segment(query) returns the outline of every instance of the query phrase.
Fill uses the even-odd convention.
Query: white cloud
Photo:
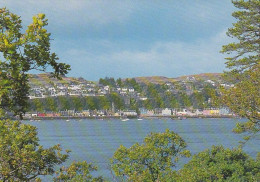
[[[191,74],[209,72],[222,72],[225,67],[225,56],[219,53],[222,45],[230,42],[229,38],[225,35],[225,31],[224,31],[206,40],[202,39],[196,41],[192,43],[180,42],[157,42],[152,45],[151,48],[145,51],[135,50],[126,50],[96,54],[91,53],[83,49],[80,50],[76,49],[69,50],[67,53],[68,57],[73,58],[75,66],[74,68],[78,70],[80,66],[86,65],[84,69],[87,72],[94,68],[96,72],[102,72],[98,70],[103,70],[104,75],[117,77],[121,75],[126,75],[122,77],[146,76],[159,75],[173,77],[185,74]],[[115,44],[111,42],[111,46],[115,47]],[[91,64],[96,65],[96,67],[92,67]]]

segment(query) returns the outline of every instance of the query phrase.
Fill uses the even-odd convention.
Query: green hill
[[[143,77],[135,77],[136,81],[140,83],[146,83],[144,84],[150,83],[159,84],[163,84],[167,82],[171,82],[172,83],[178,81],[186,81],[194,79],[197,80],[203,81],[207,80],[218,81],[222,80],[221,75],[222,77],[223,73],[203,73],[201,74],[189,75],[173,78],[168,78],[163,76],[159,76]]]
[[[91,82],[79,77],[81,78],[67,77],[63,76],[61,80],[55,79],[57,78],[52,78],[50,74],[48,73],[43,73],[41,74],[30,74],[29,79],[30,84],[33,85],[41,86],[45,85],[58,84],[62,84],[67,85],[73,83],[78,84],[87,82]]]
[[[162,76],[139,77],[135,77],[135,78],[138,83],[142,83],[149,84],[147,83],[159,84],[163,84],[169,82],[173,83],[177,81],[188,81],[193,79],[202,81],[209,80],[216,81],[220,81],[222,80],[221,75],[222,77],[223,73],[201,73],[203,74],[188,75],[174,78],[170,78]],[[56,78],[51,78],[49,73],[44,73],[40,74],[30,74],[30,76],[29,80],[31,85],[43,86],[44,85],[58,84],[60,83],[66,85],[73,83],[77,84],[89,82],[95,83],[92,81],[88,81],[80,77],[81,78],[67,77],[62,77],[62,80],[54,79]]]

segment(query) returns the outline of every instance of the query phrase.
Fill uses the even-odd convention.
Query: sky
[[[220,52],[222,46],[234,40],[226,36],[226,31],[236,21],[231,15],[235,9],[230,0],[166,0],[164,1],[156,0],[42,0],[0,0],[0,7],[6,7],[12,12],[20,16],[23,21],[24,28],[32,22],[32,16],[41,13],[45,13],[49,24],[46,29],[51,33],[52,40],[51,43],[53,52],[58,53],[59,61],[70,64],[72,69],[67,76],[80,77],[94,81],[104,77],[125,78],[145,76],[163,76],[172,78],[185,75],[222,72],[225,68],[225,57],[228,55],[222,55]]]

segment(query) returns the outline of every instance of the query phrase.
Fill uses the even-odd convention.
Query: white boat
[[[127,119],[120,120],[123,121],[128,121],[130,119],[125,118]]]
[[[138,119],[136,120],[144,120],[140,118]]]

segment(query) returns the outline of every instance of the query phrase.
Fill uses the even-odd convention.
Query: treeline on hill
[[[153,109],[156,108],[185,108],[202,109],[210,107],[214,107],[218,106],[217,102],[218,95],[216,90],[210,85],[206,85],[203,89],[199,91],[194,88],[192,93],[188,95],[185,90],[186,89],[177,84],[174,86],[176,87],[175,92],[169,91],[169,86],[165,85],[148,83],[149,84],[141,83],[137,83],[135,79],[125,79],[124,81],[120,78],[116,80],[113,78],[102,78],[99,80],[99,84],[111,86],[109,87],[115,89],[109,93],[103,96],[88,96],[84,97],[72,96],[66,96],[50,97],[38,99],[33,99],[29,101],[29,111],[51,111],[70,110],[74,109],[78,111],[87,110],[107,110],[114,109],[119,110],[126,109],[130,109],[138,111],[139,108]],[[133,88],[140,95],[138,96],[129,94],[121,95],[116,91],[116,87],[120,87]],[[146,97],[146,100],[141,100],[137,97]]]
[[[29,101],[29,110],[32,111],[52,111],[69,110],[76,109],[74,110],[80,111],[89,109],[90,110],[100,110],[102,109],[107,110],[112,108],[112,104],[110,103],[114,103],[115,110],[116,109],[123,109],[124,107],[124,102],[122,98],[116,93],[112,93],[110,94],[105,96],[95,97],[75,97],[77,96],[69,97],[62,96],[56,97],[49,97],[41,99],[33,99]]]

